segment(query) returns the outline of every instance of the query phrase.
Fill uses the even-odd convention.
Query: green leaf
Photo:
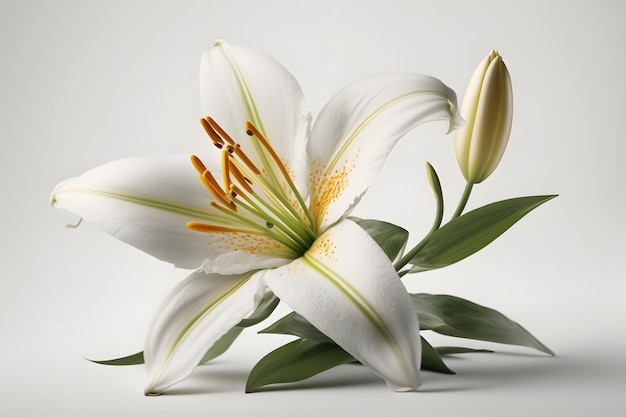
[[[254,312],[249,316],[241,321],[237,326],[240,327],[248,327],[259,323],[269,317],[279,303],[280,301],[273,293],[269,292],[265,294],[261,302]]]
[[[242,327],[236,326],[232,328],[219,339],[215,342],[213,346],[208,350],[198,364],[203,364],[223,354],[228,349],[241,333],[245,329]]]
[[[516,198],[493,203],[474,210],[452,220],[433,233],[427,244],[423,247],[409,263],[415,266],[409,272],[417,272],[445,267],[460,261],[482,249],[502,234],[523,217],[534,209],[557,196],[555,195]]]
[[[434,348],[421,336],[422,352],[422,357],[421,370],[428,370],[441,373],[451,374],[455,374],[443,361],[438,350]]]
[[[355,222],[369,234],[383,250],[392,262],[398,259],[402,254],[407,244],[409,233],[408,231],[396,225],[382,221],[370,219],[362,219],[355,217],[349,217],[349,219]]]
[[[443,356],[456,354],[475,353],[493,353],[493,350],[483,349],[476,349],[463,347],[445,346],[440,347],[435,348],[439,355]]]
[[[320,342],[335,343],[315,327],[302,316],[294,312],[291,312],[265,329],[259,331],[259,333],[282,334],[293,335],[305,339]]]
[[[316,328],[303,317],[294,312],[292,312],[282,318],[267,328],[258,332],[260,333],[284,334],[297,336],[303,339],[323,343],[330,343],[334,344],[334,342]],[[455,373],[445,365],[437,351],[422,337],[422,369],[427,369],[432,371],[452,374]]]
[[[299,339],[275,349],[260,360],[250,372],[246,385],[246,392],[253,392],[264,386],[272,384],[294,382],[302,380],[339,365],[354,361],[353,357],[335,344]]]
[[[447,295],[411,294],[411,298],[419,319],[421,330],[431,330],[444,335],[479,340],[530,347],[554,356],[552,351],[521,326],[495,310],[482,306],[461,298]]]
[[[232,344],[245,328],[259,323],[269,317],[280,301],[272,292],[266,294],[256,310],[248,317],[244,319],[236,326],[231,329],[219,339],[215,343],[204,355],[199,364],[205,363],[223,354]],[[135,354],[119,358],[108,360],[95,360],[87,359],[92,362],[105,365],[118,366],[144,364],[143,351]]]
[[[95,360],[87,359],[94,363],[105,365],[118,366],[126,366],[131,365],[144,364],[143,351],[127,356],[119,358],[107,360]]]

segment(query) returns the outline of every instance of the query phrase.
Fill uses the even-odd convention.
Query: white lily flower
[[[419,385],[421,346],[417,318],[408,295],[389,259],[363,229],[345,218],[373,180],[397,140],[420,123],[433,120],[449,120],[451,130],[459,126],[455,93],[435,78],[412,74],[379,75],[350,85],[328,103],[313,126],[298,83],[286,69],[267,55],[220,41],[203,56],[201,66],[201,96],[205,117],[201,122],[216,148],[200,158],[175,156],[123,159],[92,169],[81,176],[60,183],[50,196],[54,205],[71,211],[117,238],[178,267],[198,270],[176,287],[162,305],[148,333],[144,354],[148,373],[147,394],[158,394],[189,375],[212,344],[255,309],[267,288],[379,376],[394,390],[415,390]]]

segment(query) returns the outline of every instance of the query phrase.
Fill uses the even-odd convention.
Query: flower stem
[[[453,219],[460,216],[462,213],[469,199],[474,183],[470,182],[467,182],[460,200],[455,212],[454,213],[451,219]]]
[[[422,240],[399,260],[394,264],[396,271],[400,271],[405,266],[424,248],[432,236],[439,228],[443,219],[444,207],[443,195],[439,179],[432,166],[428,165],[431,182],[435,197],[436,203],[436,216],[430,230]],[[409,271],[399,272],[400,277],[404,276]]]

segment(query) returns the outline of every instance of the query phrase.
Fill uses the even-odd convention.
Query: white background
[[[0,414],[10,416],[318,415],[335,411],[366,416],[395,415],[558,416],[620,415],[626,385],[624,279],[624,137],[625,6],[621,1],[311,1],[1,1],[0,6],[0,179],[2,198],[0,321]],[[244,396],[246,373],[261,356],[289,339],[246,332],[232,350],[159,398],[143,397],[143,367],[115,368],[94,365],[82,358],[109,358],[141,351],[144,334],[154,309],[173,285],[187,275],[111,238],[87,224],[73,231],[63,225],[77,221],[73,215],[49,207],[48,196],[56,182],[113,159],[126,156],[195,152],[208,144],[199,126],[198,66],[201,53],[217,38],[262,49],[279,59],[299,79],[315,113],[334,93],[351,81],[380,72],[409,71],[436,75],[462,96],[474,67],[492,48],[500,51],[511,72],[515,97],[514,129],[503,162],[490,179],[475,188],[469,207],[515,196],[560,193],[560,197],[537,209],[486,250],[459,264],[436,272],[404,278],[410,291],[454,294],[497,309],[525,326],[558,354],[553,358],[525,349],[427,337],[436,344],[452,343],[496,349],[499,353],[467,355],[447,361],[459,373],[454,376],[426,373],[419,393],[396,394],[364,368],[345,366],[299,384]],[[450,210],[464,185],[443,123],[420,127],[401,141],[355,214],[395,222],[411,230],[413,244],[428,229],[434,204],[424,174],[424,161],[431,161],[441,176]]]

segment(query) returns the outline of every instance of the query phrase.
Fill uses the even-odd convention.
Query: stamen
[[[221,137],[222,138],[231,145],[235,145],[235,141],[217,124],[217,122],[209,116],[208,117],[207,115],[206,120],[210,125]]]
[[[190,159],[194,167],[198,172],[198,173],[202,175],[204,171],[208,171],[206,167],[198,157],[194,155],[190,155]]]
[[[274,160],[283,175],[285,180],[289,186],[297,200],[311,227],[315,227],[314,219],[307,206],[292,180],[286,168],[270,144],[259,131],[251,122],[247,121],[246,124],[246,133],[250,136],[254,136],[263,146]],[[307,227],[307,232],[315,239],[315,232]],[[286,207],[289,208],[294,209],[290,205]]]
[[[186,226],[190,229],[194,231],[209,233],[251,233],[256,234],[258,232],[240,228],[235,228],[220,226],[198,222],[188,222]]]
[[[232,201],[228,197],[224,190],[220,186],[214,178],[210,172],[206,169],[200,177],[201,180],[205,186],[217,200],[221,202],[225,206],[235,211],[236,211],[236,207]]]
[[[230,168],[231,164],[228,152],[222,152],[222,174],[224,185],[224,189],[226,190],[230,190],[232,182],[230,178]]]
[[[214,145],[220,150],[223,146],[224,141],[223,140],[207,121],[207,120],[203,118],[204,119],[200,119],[200,122],[205,131],[208,135],[213,141]]]
[[[231,163],[230,168],[231,172],[237,181],[247,192],[251,194],[254,192],[251,186],[249,185],[247,180],[243,175],[235,163]]]
[[[246,134],[254,137],[258,139],[260,143],[264,146],[274,160],[281,171],[283,175],[287,181],[291,182],[290,176],[286,168],[272,147],[269,143],[253,124],[248,121],[246,123]]]
[[[236,144],[234,147],[234,151],[235,153],[241,160],[254,174],[259,175],[260,171],[241,149],[240,145]]]
[[[230,201],[225,201],[229,204],[224,204],[228,207],[227,208],[235,212],[237,212],[237,208],[235,204],[232,200]],[[210,201],[209,204],[213,207],[218,209],[222,211],[226,211],[228,209],[224,208],[223,208],[213,201]]]

